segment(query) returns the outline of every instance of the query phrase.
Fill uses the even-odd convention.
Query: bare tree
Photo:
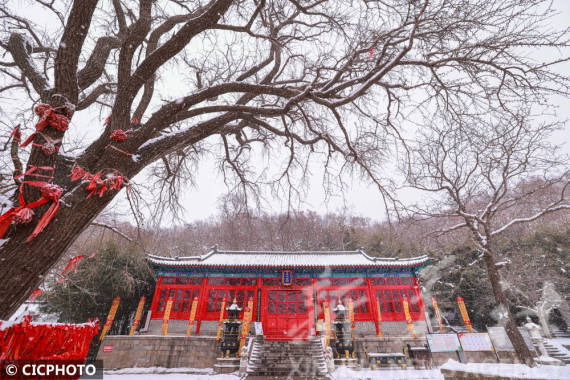
[[[532,362],[532,358],[516,326],[508,304],[496,259],[496,240],[501,233],[513,226],[533,221],[547,214],[570,209],[570,202],[567,195],[569,184],[568,159],[559,155],[556,146],[549,143],[549,137],[559,124],[528,120],[528,113],[490,115],[459,120],[450,114],[426,124],[411,152],[410,165],[404,168],[409,186],[438,194],[433,204],[416,205],[413,209],[416,217],[440,218],[445,226],[434,233],[443,234],[460,229],[468,229],[472,240],[483,256],[497,306],[496,314],[500,323],[505,326],[519,356],[523,362]],[[546,189],[559,193],[554,201],[537,199],[536,195]],[[531,186],[523,186],[521,182],[526,181],[533,175],[543,175],[543,181],[531,181]],[[531,199],[535,208],[523,209],[518,206]],[[512,213],[513,208],[518,214]]]
[[[309,173],[309,163],[315,161],[326,166],[325,183],[333,184],[346,172],[360,173],[377,185],[387,204],[396,203],[382,169],[392,146],[401,142],[401,123],[423,113],[451,111],[468,102],[474,112],[538,101],[552,92],[567,94],[568,80],[551,69],[550,63],[537,63],[527,57],[524,47],[567,47],[567,30],[553,31],[548,24],[553,13],[548,1],[524,0],[480,1],[446,0],[342,1],[252,0],[164,1],[80,0],[68,2],[29,1],[55,20],[49,27],[33,22],[20,2],[0,6],[2,21],[0,41],[0,93],[19,99],[2,115],[11,125],[32,123],[32,104],[46,104],[34,109],[40,118],[26,165],[19,169],[21,157],[12,156],[17,190],[11,199],[22,198],[3,218],[9,225],[0,248],[0,278],[11,280],[0,283],[0,318],[6,318],[30,295],[68,246],[136,175],[149,165],[158,178],[159,201],[138,196],[134,185],[127,194],[131,204],[159,203],[158,212],[173,201],[193,168],[189,164],[206,151],[216,156],[230,189],[253,195],[265,184],[290,203],[299,195],[297,186]],[[88,127],[97,130],[98,137],[71,156],[60,149],[66,129],[87,127],[71,120],[75,112],[97,111],[108,120]],[[256,172],[251,158],[263,151],[271,170]],[[34,208],[25,207],[36,200],[46,203]]]

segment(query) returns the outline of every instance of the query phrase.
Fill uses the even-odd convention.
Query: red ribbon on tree
[[[39,288],[37,288],[31,295],[29,299],[29,302],[33,302],[34,301],[42,294],[42,290]]]
[[[0,216],[0,238],[2,238],[12,222],[21,223],[29,223],[33,217],[34,213],[32,209],[38,207],[51,201],[53,205],[44,213],[33,231],[26,241],[27,242],[31,241],[34,237],[41,233],[53,218],[59,208],[59,200],[64,191],[57,185],[39,181],[25,181],[20,185],[19,196],[19,200],[20,206],[9,209],[7,212]],[[40,188],[42,198],[26,205],[23,195],[23,186],[26,184],[31,186]]]
[[[87,256],[83,255],[79,255],[74,257],[70,258],[66,266],[61,273],[62,278],[59,281],[60,283],[65,281],[65,276],[70,272],[73,270],[75,274],[77,271],[77,266],[79,262],[80,261]]]
[[[28,145],[34,140],[38,132],[40,133],[48,126],[64,133],[69,128],[69,119],[67,115],[58,114],[50,105],[45,104],[41,104],[35,107],[34,111],[40,118],[35,127],[36,128],[36,132],[29,136],[24,143],[19,146],[24,147]],[[50,145],[50,141],[44,136],[46,139],[46,145]],[[50,140],[54,145],[60,141]]]
[[[121,142],[126,140],[128,136],[127,136],[132,130],[123,131],[122,129],[116,129],[111,133],[110,138],[111,139],[118,142]]]
[[[82,179],[90,181],[85,189],[90,191],[86,198],[90,198],[93,194],[97,193],[101,198],[107,190],[120,190],[124,182],[124,178],[116,171],[111,175],[107,175],[106,180],[101,178],[102,174],[99,170],[96,174],[92,174],[80,167],[79,165],[75,164],[71,174],[70,174],[72,182]]]

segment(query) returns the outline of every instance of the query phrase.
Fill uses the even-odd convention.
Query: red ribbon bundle
[[[120,190],[124,182],[124,177],[120,175],[116,170],[113,175],[108,175],[106,179],[101,179],[102,173],[100,171],[95,174],[91,174],[76,164],[75,164],[71,174],[71,181],[73,182],[77,180],[82,179],[90,181],[86,189],[91,191],[86,198],[90,198],[93,194],[97,193],[101,198],[107,190]]]
[[[37,288],[31,295],[29,299],[29,302],[33,302],[34,301],[41,295],[43,291],[39,288]]]
[[[0,216],[0,238],[2,238],[12,222],[21,223],[29,223],[34,215],[33,209],[51,201],[53,203],[41,218],[33,231],[26,241],[27,242],[31,241],[37,235],[42,232],[55,215],[59,208],[59,200],[64,191],[57,185],[39,181],[25,181],[20,185],[19,198],[20,206],[9,209],[7,212]],[[25,184],[40,188],[41,192],[42,198],[26,205],[23,195],[23,187]]]
[[[121,142],[126,140],[128,136],[127,136],[131,131],[130,129],[126,131],[124,131],[121,129],[116,129],[111,133],[110,138],[111,139],[118,142]]]
[[[69,259],[68,263],[61,273],[62,278],[58,281],[61,283],[65,281],[65,276],[70,272],[73,270],[75,274],[77,271],[77,266],[80,260],[81,261],[84,257],[85,259],[85,255],[79,255]]]
[[[69,120],[68,116],[56,113],[54,109],[50,106],[46,104],[41,104],[35,107],[34,112],[39,116],[40,120],[36,124],[36,133],[34,133],[23,143],[20,146],[24,147],[31,143],[38,133],[42,132],[46,126],[48,126],[62,132],[64,132],[68,129],[69,125]],[[46,139],[46,144],[43,145],[50,144],[50,141]]]
[[[100,328],[98,319],[82,324],[42,324],[30,322],[30,316],[25,316],[23,321],[3,328],[0,320],[0,360],[73,360],[84,361],[87,355],[91,341],[97,335]]]

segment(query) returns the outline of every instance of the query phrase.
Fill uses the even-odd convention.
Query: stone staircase
[[[313,338],[307,341],[264,341],[258,337],[254,341],[246,372],[248,379],[266,379],[270,378],[305,379],[330,379],[325,361],[322,344],[320,338]]]
[[[552,336],[555,338],[570,338],[570,331],[566,330],[553,330],[552,332]]]
[[[560,349],[548,342],[549,341],[544,339],[543,344],[549,356],[553,358],[557,359],[561,361],[566,365],[570,365],[570,356],[566,353],[561,351]]]

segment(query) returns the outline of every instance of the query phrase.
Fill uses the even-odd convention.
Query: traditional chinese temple
[[[192,301],[197,297],[198,303],[195,319],[197,323],[194,331],[195,335],[211,335],[215,330],[224,298],[230,302],[235,298],[242,311],[248,300],[253,299],[253,320],[261,323],[266,340],[287,340],[306,339],[316,334],[323,319],[323,305],[326,300],[333,310],[339,301],[346,305],[352,299],[356,331],[364,335],[376,335],[380,327],[386,335],[406,335],[406,317],[402,301],[407,300],[410,315],[419,334],[426,331],[426,313],[418,278],[418,272],[429,260],[426,255],[413,258],[381,258],[369,256],[361,249],[354,251],[297,252],[233,251],[219,250],[214,246],[208,253],[198,256],[168,258],[160,256],[148,255],[148,259],[157,272],[157,284],[151,307],[150,319],[147,323],[151,331],[158,330],[164,314],[167,299],[173,299],[170,315],[169,334],[177,332],[176,322],[180,324],[179,333],[184,332],[188,323]]]

